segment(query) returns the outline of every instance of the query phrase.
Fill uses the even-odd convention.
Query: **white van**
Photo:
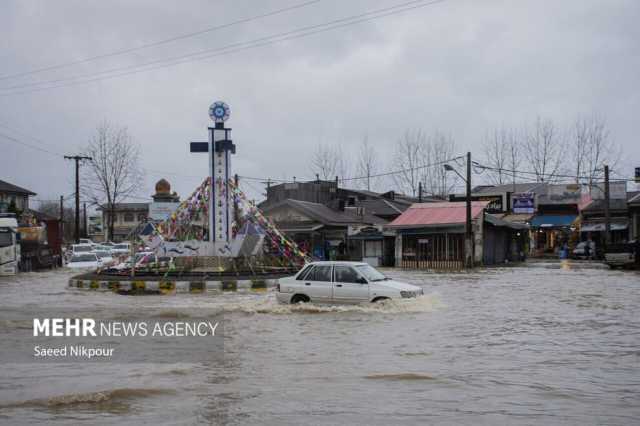
[[[292,304],[309,302],[326,303],[344,303],[351,304],[367,302],[376,302],[390,299],[413,298],[423,294],[422,288],[390,279],[385,276],[367,263],[331,261],[333,262],[314,262],[307,264],[296,276],[280,279],[276,289],[276,297],[279,302]]]

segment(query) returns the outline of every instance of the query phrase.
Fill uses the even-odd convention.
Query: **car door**
[[[369,300],[369,285],[366,281],[352,266],[346,265],[335,265],[334,270],[333,297],[336,302],[341,303],[356,303]]]
[[[332,265],[316,265],[306,275],[302,281],[303,284],[301,292],[309,296],[312,301],[321,302],[330,302],[332,294],[332,284],[331,280],[332,274]]]

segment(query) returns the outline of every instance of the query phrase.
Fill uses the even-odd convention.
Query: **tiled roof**
[[[589,205],[582,209],[582,211],[589,212],[604,211],[604,205],[605,201],[601,199],[593,200]],[[627,200],[621,199],[611,199],[609,203],[609,210],[627,210]]]
[[[394,227],[402,228],[440,225],[463,224],[466,220],[466,202],[441,202],[439,203],[421,203],[413,205],[401,215],[387,226]],[[489,202],[487,201],[472,201],[472,219],[477,218],[482,212]]]
[[[381,218],[375,216],[365,211],[364,215],[360,216],[350,211],[342,211],[334,210],[322,204],[296,200],[288,199],[268,207],[264,211],[265,213],[285,205],[297,210],[311,218],[326,225],[343,225],[363,223],[374,224],[384,224],[388,222]]]
[[[0,181],[0,192],[13,193],[30,195],[35,197],[36,193],[5,181],[1,180]]]

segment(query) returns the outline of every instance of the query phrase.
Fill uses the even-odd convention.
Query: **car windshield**
[[[127,244],[126,244],[118,244],[113,247],[116,249],[127,249],[128,251],[129,247]]]
[[[90,246],[74,246],[73,249],[73,251],[79,253],[86,252],[90,252],[92,249],[92,247]]]
[[[72,257],[71,261],[72,263],[79,262],[95,262],[96,260],[96,255],[92,254],[84,254],[80,255],[76,255]]]
[[[0,231],[0,247],[4,247],[11,246],[13,243],[13,237],[11,232],[3,230],[4,231]]]
[[[359,265],[355,267],[361,275],[365,277],[369,281],[381,281],[389,279],[370,265]]]
[[[96,251],[94,252],[98,258],[101,258],[110,257],[110,253],[107,251]]]

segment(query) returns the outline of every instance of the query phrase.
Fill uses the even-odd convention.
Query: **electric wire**
[[[122,55],[165,44],[193,37],[231,27],[237,25],[273,16],[321,2],[323,0],[312,0],[262,14],[236,20],[228,23],[206,28],[201,30],[147,43],[137,46],[121,49],[106,53],[92,56],[59,64],[46,66],[31,70],[8,75],[0,76],[0,80],[11,79],[67,67],[90,62],[101,59]]]
[[[433,0],[425,3],[425,0],[412,1],[377,10],[304,27],[248,41],[234,43],[221,47],[203,50],[171,58],[156,60],[140,64],[125,66],[88,74],[1,88],[6,93],[0,93],[0,97],[23,94],[72,86],[100,81],[157,69],[170,67],[184,63],[203,60],[245,50],[252,49],[312,35],[393,15],[443,2],[448,0]],[[10,91],[21,88],[32,88],[26,90]],[[54,84],[53,86],[37,87],[46,84]],[[60,81],[64,84],[54,85]]]

